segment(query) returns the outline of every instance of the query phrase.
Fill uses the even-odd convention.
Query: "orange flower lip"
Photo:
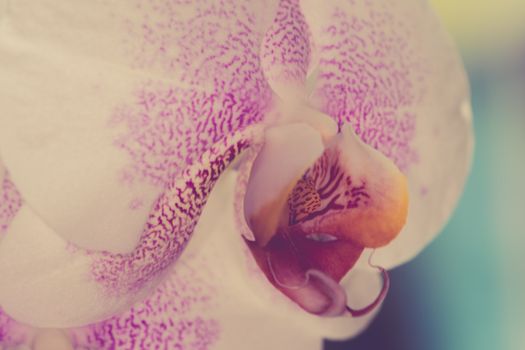
[[[260,176],[252,176],[249,181],[245,201],[245,212],[246,220],[256,240],[248,244],[259,266],[273,285],[308,312],[326,316],[337,316],[347,311],[351,314],[361,315],[373,310],[382,299],[388,287],[388,277],[384,278],[384,289],[370,307],[355,311],[346,306],[346,294],[339,282],[355,264],[365,249],[385,246],[397,236],[406,222],[409,198],[407,179],[392,161],[359,140],[350,128],[344,128],[323,145],[322,153],[313,161],[319,153],[318,139],[314,139],[318,146],[306,146],[311,127],[304,125],[277,127],[277,131],[271,130],[261,151],[253,166],[252,173],[257,172]],[[283,157],[302,150],[300,160],[290,167],[276,167],[279,161],[271,160],[272,156]],[[259,193],[261,201],[253,205]]]

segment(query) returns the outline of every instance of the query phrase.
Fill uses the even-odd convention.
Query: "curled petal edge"
[[[399,233],[405,224],[408,211],[408,186],[406,178],[392,161],[359,140],[350,127],[345,127],[331,138],[324,138],[312,127],[305,124],[293,124],[275,127],[267,132],[264,144],[253,163],[244,201],[244,211],[246,223],[252,234],[253,240],[245,240],[258,265],[272,285],[305,310],[319,316],[339,316],[347,312],[356,317],[369,313],[381,304],[388,290],[389,282],[386,270],[380,268],[384,283],[380,293],[370,305],[362,309],[352,309],[346,305],[346,294],[338,283],[354,266],[366,247],[374,249],[388,245]]]

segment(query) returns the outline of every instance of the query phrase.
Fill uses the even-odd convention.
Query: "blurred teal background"
[[[471,82],[476,140],[475,156],[472,171],[459,206],[447,227],[423,253],[411,262],[391,272],[391,290],[379,315],[368,330],[358,337],[347,342],[327,342],[325,349],[454,350],[525,350],[525,0],[482,1],[466,0],[433,0],[434,6],[458,44],[463,56]]]

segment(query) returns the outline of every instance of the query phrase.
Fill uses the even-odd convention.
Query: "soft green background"
[[[327,343],[326,349],[455,350],[525,350],[525,0],[503,0],[499,1],[477,0],[433,0],[435,7],[460,47],[470,77],[475,121],[476,147],[472,172],[458,208],[445,230],[418,258],[391,272],[392,288],[379,316],[364,334],[345,343]]]

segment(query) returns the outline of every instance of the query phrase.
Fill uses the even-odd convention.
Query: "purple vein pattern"
[[[302,222],[312,220],[317,217],[323,216],[330,212],[356,208],[360,206],[367,206],[371,195],[367,192],[366,179],[353,179],[341,166],[340,158],[341,151],[337,149],[329,149],[305,173],[294,189],[289,200],[290,213],[289,224],[292,225]]]
[[[168,349],[191,350],[205,350],[218,340],[220,327],[217,321],[205,315],[209,315],[208,309],[213,306],[213,298],[214,290],[209,281],[202,278],[204,275],[202,269],[198,272],[186,266],[180,266],[161,287],[157,288],[153,295],[145,301],[138,303],[132,308],[121,315],[97,324],[72,331],[75,345],[92,349],[108,350],[115,349]]]

